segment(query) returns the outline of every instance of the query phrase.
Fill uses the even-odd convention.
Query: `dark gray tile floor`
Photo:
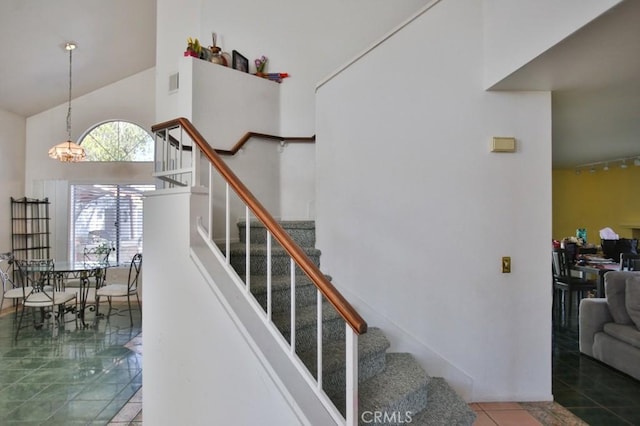
[[[114,315],[108,319],[100,319],[95,326],[87,328],[76,327],[73,321],[60,328],[52,325],[36,331],[29,323],[19,333],[18,340],[14,339],[16,322],[13,312],[5,312],[0,318],[0,425],[107,425],[142,386],[142,355],[129,344],[140,332],[140,312],[136,309],[134,316],[134,327],[130,326],[129,316]]]
[[[577,308],[573,308],[571,316],[561,316],[558,312],[554,312],[553,330],[552,389],[555,401],[592,426],[640,425],[640,381],[637,380],[579,352]]]

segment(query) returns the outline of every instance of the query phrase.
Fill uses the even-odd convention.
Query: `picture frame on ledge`
[[[233,49],[232,54],[232,68],[239,71],[247,73],[249,72],[249,63],[248,59],[237,51]]]

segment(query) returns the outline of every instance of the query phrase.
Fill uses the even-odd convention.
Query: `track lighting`
[[[594,162],[582,164],[575,166],[575,172],[578,176],[582,170],[589,170],[591,174],[597,172],[600,167],[602,171],[609,171],[609,166],[618,166],[622,169],[627,169],[630,163],[633,163],[634,166],[640,166],[640,156],[636,155],[637,156],[626,157],[608,160],[604,161]]]

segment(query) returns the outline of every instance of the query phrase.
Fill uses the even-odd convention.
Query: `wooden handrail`
[[[364,320],[342,295],[327,279],[319,269],[306,255],[303,251],[231,170],[188,119],[181,117],[151,126],[153,134],[164,129],[181,127],[185,131],[244,202],[294,260],[352,329],[357,334],[364,334],[367,330],[367,324]]]
[[[214,148],[215,152],[220,155],[234,155],[253,137],[283,142],[306,143],[311,143],[315,142],[315,136],[305,137],[285,137],[262,133],[254,132],[248,132],[243,135],[233,147],[229,150],[220,149]],[[168,135],[168,141],[172,147],[178,148],[179,142],[173,135]],[[192,147],[187,145],[182,147],[184,151],[191,151]]]
[[[237,153],[243,146],[249,140],[254,137],[264,139],[273,140],[281,142],[311,143],[315,141],[315,136],[305,137],[284,137],[261,133],[253,132],[246,132],[243,136],[230,150],[215,149],[216,153],[223,155],[233,155]]]

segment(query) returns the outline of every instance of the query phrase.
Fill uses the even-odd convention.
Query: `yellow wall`
[[[563,169],[553,170],[552,181],[553,204],[552,209],[552,234],[554,239],[561,239],[568,236],[575,236],[577,228],[587,228],[587,242],[595,244],[600,243],[599,230],[605,227],[610,227],[623,238],[632,238],[632,232],[630,228],[622,225],[637,224],[640,229],[640,168],[631,164],[628,168],[622,169],[618,166],[611,166],[609,171],[598,169],[594,174],[585,169],[578,175],[574,169]]]

